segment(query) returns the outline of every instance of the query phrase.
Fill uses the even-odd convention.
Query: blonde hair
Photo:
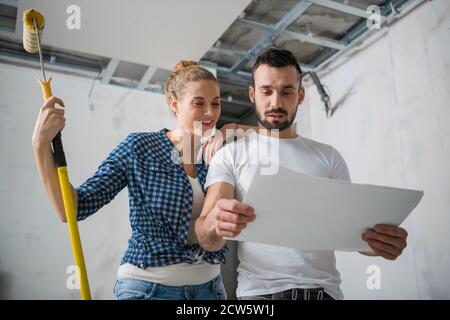
[[[210,71],[205,68],[200,66],[197,62],[188,60],[180,60],[175,66],[172,71],[164,86],[165,93],[167,102],[170,108],[170,102],[171,98],[179,99],[183,96],[185,87],[187,83],[191,81],[206,80],[211,80],[217,83],[217,79]]]

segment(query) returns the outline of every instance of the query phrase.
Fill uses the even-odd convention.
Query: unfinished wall
[[[409,232],[409,245],[403,256],[395,262],[348,253],[338,253],[338,265],[343,277],[343,288],[346,298],[423,299],[450,298],[450,236],[448,232],[450,222],[450,1],[436,0],[427,2],[393,25],[384,36],[364,50],[354,54],[346,63],[336,62],[334,69],[321,77],[322,82],[330,88],[333,102],[338,108],[331,119],[326,119],[319,96],[314,86],[308,88],[302,114],[306,119],[305,135],[334,146],[342,153],[348,164],[353,182],[375,184],[424,190],[425,194],[420,204],[404,224]],[[381,289],[369,290],[366,285],[369,276],[367,268],[372,265],[379,266],[381,273]]]
[[[0,64],[0,145],[1,149],[0,166],[0,218],[0,299],[80,299],[79,290],[69,290],[66,285],[67,281],[72,282],[72,273],[66,273],[73,262],[70,240],[66,224],[61,223],[53,211],[38,177],[31,144],[31,137],[42,99],[37,79],[40,71]],[[151,93],[102,84],[98,81],[59,74],[50,74],[54,79],[52,85],[53,94],[64,99],[66,110],[66,126],[63,132],[63,139],[71,184],[77,186],[94,173],[100,163],[115,146],[131,132],[159,130],[164,127],[173,129],[176,119],[170,115],[164,95]],[[119,264],[130,234],[127,189],[123,189],[112,202],[84,221],[79,222],[79,227],[93,299],[113,299],[113,289]],[[227,255],[227,265],[222,265],[223,278],[230,298],[234,297],[236,270],[235,245],[231,243],[231,249]]]

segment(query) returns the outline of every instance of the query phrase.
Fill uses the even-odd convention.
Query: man
[[[268,162],[266,158],[256,151],[255,145],[278,144],[280,164],[290,169],[310,175],[345,181],[351,181],[344,158],[333,147],[298,136],[293,123],[299,106],[303,101],[305,93],[301,83],[301,70],[293,54],[289,51],[271,48],[262,53],[256,61],[252,71],[253,83],[249,89],[250,100],[255,103],[259,132],[248,135],[246,139],[242,139],[219,150],[212,160],[205,185],[208,189],[207,195],[201,216],[196,223],[196,231],[201,247],[212,252],[221,249],[225,243],[224,237],[235,237],[256,217],[252,208],[241,202],[259,163]],[[334,251],[308,251],[248,242],[238,242],[238,256],[239,260],[237,297],[243,299],[342,299],[340,274],[336,268]],[[402,252],[406,245],[407,232],[398,226],[378,225],[363,234],[362,239],[367,242],[372,251],[361,254],[383,257],[394,261]],[[275,131],[279,136],[275,137]]]

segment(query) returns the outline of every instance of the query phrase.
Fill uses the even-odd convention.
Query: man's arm
[[[202,212],[195,225],[195,231],[201,247],[208,251],[218,251],[224,246],[225,242],[224,237],[235,237],[246,227],[247,223],[253,221],[255,217],[253,209],[250,206],[243,204],[234,198],[235,194],[235,186],[225,182],[220,182],[209,186]]]
[[[367,231],[362,235],[362,239],[367,242],[372,251],[364,252],[360,252],[361,254],[371,256],[381,256],[389,260],[395,260],[399,256],[400,256],[407,245],[407,238],[408,234],[406,230],[397,226],[380,224],[374,227],[374,228]]]

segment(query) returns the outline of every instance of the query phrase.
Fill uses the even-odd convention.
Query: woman
[[[207,170],[205,163],[195,163],[200,139],[206,132],[214,128],[221,112],[219,86],[214,75],[194,62],[182,61],[177,64],[165,85],[165,94],[171,111],[177,118],[175,130],[162,129],[156,132],[133,133],[117,146],[101,164],[95,174],[76,189],[72,187],[78,221],[87,218],[113,199],[127,185],[129,190],[129,203],[132,234],[118,270],[118,278],[114,291],[116,299],[226,299],[226,294],[220,274],[220,262],[224,262],[225,249],[215,252],[207,252],[200,248],[194,232],[195,219],[200,215],[204,199],[203,185],[205,181]],[[59,217],[65,222],[65,212],[50,144],[52,139],[64,126],[64,110],[55,108],[55,104],[64,105],[60,99],[52,96],[41,108],[32,139],[34,151],[40,178]]]

